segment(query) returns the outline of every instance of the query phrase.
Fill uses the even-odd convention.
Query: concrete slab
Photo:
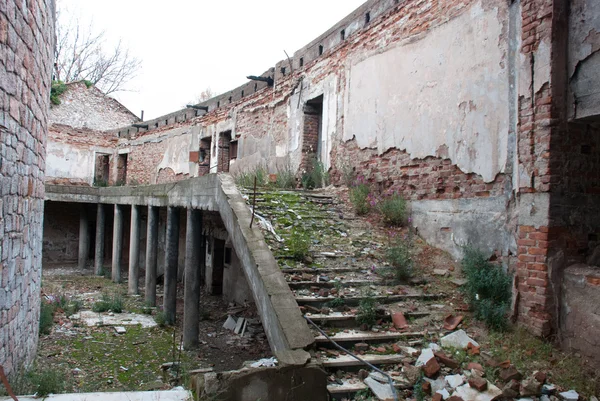
[[[44,400],[57,401],[118,401],[122,400],[135,401],[189,401],[193,400],[191,392],[186,390],[170,390],[166,391],[127,392],[110,392],[88,393],[79,393],[51,395],[44,398]],[[19,401],[39,401],[39,398],[34,398],[31,396],[19,396]],[[11,397],[0,397],[0,401],[12,401]]]
[[[372,332],[366,332],[354,330],[348,330],[348,332],[339,332],[332,336],[330,338],[338,342],[351,341],[355,342],[368,341],[382,341],[418,337],[423,337],[424,333],[420,332],[410,333],[386,332],[380,332],[376,333]],[[330,341],[321,335],[315,338],[315,342],[320,343],[325,343]]]
[[[328,358],[322,361],[323,366],[329,368],[336,367],[359,366],[364,365],[355,358],[349,355],[343,355],[333,358]],[[402,355],[383,355],[368,354],[364,355],[360,355],[360,358],[374,365],[389,364],[394,364],[401,363],[404,356]]]
[[[71,320],[81,320],[85,325],[90,326],[104,325],[105,326],[115,326],[140,325],[144,328],[149,328],[157,326],[157,324],[152,316],[148,315],[142,315],[131,313],[121,313],[110,315],[102,313],[99,313],[87,310],[83,310],[78,313],[71,316]]]

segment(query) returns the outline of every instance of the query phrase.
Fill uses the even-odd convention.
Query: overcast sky
[[[194,99],[209,86],[216,95],[244,84],[246,75],[259,75],[285,58],[284,49],[290,56],[361,5],[366,0],[238,0],[226,1],[184,0],[58,0],[62,20],[74,15],[87,25],[91,19],[95,30],[105,30],[108,41],[114,44],[120,37],[133,54],[142,61],[142,68],[137,77],[128,84],[132,92],[120,92],[113,95],[138,116],[143,109],[145,120],[175,111]]]

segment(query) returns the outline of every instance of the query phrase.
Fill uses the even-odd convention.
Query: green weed
[[[247,188],[254,188],[255,179],[256,177],[256,185],[259,187],[263,187],[266,185],[268,176],[267,169],[263,166],[259,165],[252,169],[237,173],[234,177],[237,186]]]
[[[310,238],[307,232],[297,228],[294,228],[287,241],[287,245],[289,249],[291,255],[294,259],[302,261],[309,255]]]
[[[377,208],[379,212],[382,216],[385,223],[389,225],[396,226],[404,224],[406,220],[406,202],[400,195],[396,194],[392,194],[392,195],[385,197],[377,203]]]
[[[368,213],[371,209],[369,199],[370,188],[367,184],[363,183],[359,183],[350,189],[350,200],[354,207],[355,211],[358,215],[364,215]]]
[[[412,277],[413,271],[413,261],[411,251],[411,246],[410,242],[407,238],[406,240],[397,240],[394,245],[389,247],[386,251],[385,256],[387,261],[392,267],[394,279],[399,282],[403,282]]]
[[[508,326],[507,312],[509,308],[511,300],[511,287],[512,279],[500,266],[492,265],[479,250],[468,247],[466,247],[462,263],[463,273],[465,275],[467,282],[462,289],[466,295],[473,311],[475,318],[484,322],[489,328],[500,331],[505,330]]]
[[[321,188],[326,187],[329,183],[329,173],[326,171],[323,163],[315,158],[312,158],[310,166],[308,170],[302,176],[301,180],[303,188],[308,189]]]
[[[123,310],[123,297],[119,294],[110,295],[105,293],[102,296],[101,300],[97,301],[92,307],[93,311],[98,313],[110,311],[116,313],[121,313]]]
[[[49,334],[53,323],[54,314],[56,309],[55,306],[42,300],[41,303],[40,315],[39,326],[39,330],[40,334]]]
[[[369,327],[373,326],[377,320],[377,302],[370,293],[365,298],[361,299],[356,316],[356,320],[359,325],[365,325]]]

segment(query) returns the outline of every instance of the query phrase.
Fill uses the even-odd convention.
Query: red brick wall
[[[504,190],[506,176],[500,173],[493,182],[489,183],[484,182],[481,176],[473,173],[464,173],[448,159],[437,157],[429,157],[425,159],[413,159],[404,151],[392,149],[379,156],[375,149],[360,149],[354,140],[343,144],[337,150],[337,155],[342,154],[345,161],[341,162],[351,166],[356,174],[363,176],[369,181],[380,184],[382,190],[390,188],[408,199],[418,200],[429,199],[451,199],[475,197],[485,197],[501,195]],[[342,178],[340,170],[334,170],[333,177],[336,182],[340,182]]]

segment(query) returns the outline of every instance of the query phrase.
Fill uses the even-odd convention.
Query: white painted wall
[[[360,148],[376,148],[380,154],[393,147],[406,151],[414,158],[424,158],[428,156],[449,157],[462,171],[480,174],[488,182],[505,169],[509,123],[508,45],[502,23],[506,10],[497,7],[508,7],[499,1],[496,8],[484,9],[479,1],[460,16],[434,29],[419,40],[407,41],[387,51],[351,62],[346,88],[347,100],[344,111],[344,141],[355,137]]]
[[[66,144],[48,141],[46,153],[46,177],[51,178],[66,178],[72,180],[80,180],[85,183],[92,184],[94,177],[94,166],[95,162],[94,157],[95,153],[93,149],[89,148],[82,149]]]

